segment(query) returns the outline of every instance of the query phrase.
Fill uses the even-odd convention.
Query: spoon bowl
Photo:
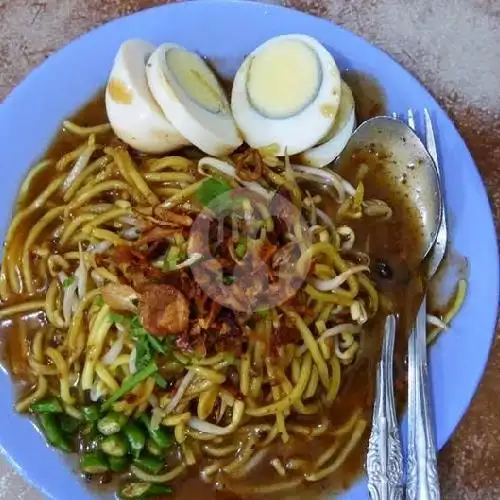
[[[420,254],[414,256],[416,261],[423,261],[432,249],[436,240],[443,212],[443,200],[436,166],[432,158],[419,138],[411,128],[403,122],[394,118],[382,116],[369,119],[360,125],[352,135],[346,146],[335,162],[335,166],[339,167],[345,162],[349,162],[355,152],[364,150],[375,152],[399,192],[409,199],[411,205],[418,210],[422,235],[420,248],[414,250]]]

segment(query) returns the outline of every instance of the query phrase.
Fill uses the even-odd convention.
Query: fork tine
[[[412,108],[409,108],[407,112],[408,122],[409,127],[416,131],[415,120],[415,118],[414,113]]]
[[[430,114],[427,108],[424,108],[423,112],[424,116],[424,120],[426,141],[426,146],[429,153],[437,166],[438,164],[436,143],[435,139],[435,135]]]

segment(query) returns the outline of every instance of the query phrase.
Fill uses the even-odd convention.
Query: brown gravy
[[[418,277],[417,264],[412,261],[413,250],[421,244],[418,220],[407,200],[399,195],[396,186],[384,181],[383,171],[376,168],[371,168],[364,179],[366,198],[378,198],[388,203],[393,209],[393,218],[387,222],[355,222],[353,226],[356,236],[355,248],[363,249],[369,244],[371,257],[383,259],[394,269],[394,279],[378,280],[380,289],[392,303],[400,318],[396,348],[396,372],[397,398],[399,410],[403,408],[405,401],[406,370],[404,360],[409,323],[414,316],[422,285]],[[374,393],[375,369],[379,357],[384,316],[382,313],[369,323],[360,353],[355,364],[343,371],[341,389],[333,405],[326,414],[334,427],[342,425],[349,417],[354,409],[361,408],[365,418],[370,422]],[[362,473],[368,436],[366,431],[365,436],[340,469],[331,479],[301,486],[279,494],[279,498],[318,497],[347,488]],[[43,319],[39,316],[32,318],[29,324],[21,320],[17,323],[3,322],[0,327],[4,357],[16,380],[25,382],[27,377],[26,354],[30,338]],[[187,500],[192,498],[221,499],[256,498],[251,496],[228,493],[216,493],[211,487],[200,480],[197,467],[192,467],[187,475],[172,483],[176,498]],[[300,456],[306,458],[312,454],[316,457],[332,443],[332,437],[325,435],[316,438],[306,437],[300,438],[294,437],[285,445],[281,442],[273,444],[269,456]],[[361,103],[360,113],[362,118],[381,113],[384,103],[383,95],[377,96],[373,84],[369,93],[363,85],[361,77],[356,77],[358,83],[353,86],[356,101]],[[107,120],[102,92],[74,116],[72,120],[81,125],[96,125]],[[47,151],[46,158],[59,158],[80,143],[82,139],[62,131]],[[266,462],[244,480],[249,484],[264,484],[275,481],[275,470]],[[46,186],[52,175],[50,170],[34,178],[27,203],[34,199]],[[341,174],[351,181],[357,176],[359,165],[354,158]],[[18,232],[18,238],[23,238],[34,220],[28,217],[21,225]],[[335,212],[333,201],[322,207],[328,212]],[[369,94],[368,102],[361,98]],[[29,379],[22,387],[31,385]],[[370,163],[366,156],[362,161]]]

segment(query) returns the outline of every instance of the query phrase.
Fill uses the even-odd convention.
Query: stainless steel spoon
[[[387,157],[384,161],[384,167],[399,185],[400,192],[408,197],[412,205],[418,209],[421,218],[422,246],[415,249],[414,262],[424,261],[435,244],[439,229],[443,212],[443,201],[441,193],[438,173],[434,161],[414,131],[404,123],[394,118],[386,117],[377,117],[364,122],[354,133],[349,142],[337,161],[337,165],[349,160],[355,151],[364,149],[383,150]],[[403,495],[403,478],[402,455],[394,403],[394,389],[392,381],[395,319],[390,315],[386,322],[381,360],[377,368],[377,386],[372,428],[367,459],[368,484],[371,498],[379,500],[400,499]],[[423,408],[410,408],[412,401],[422,401],[414,395],[409,400],[409,414],[417,418],[415,411],[419,411]],[[427,394],[427,378],[419,379],[424,385],[423,392]],[[413,352],[421,355],[421,348]],[[422,457],[416,457],[417,463],[422,461]],[[410,377],[414,381],[416,377],[414,372]],[[417,446],[412,449],[419,451]]]

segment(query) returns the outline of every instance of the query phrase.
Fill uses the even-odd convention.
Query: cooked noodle
[[[333,405],[341,389],[345,371],[355,366],[367,323],[377,315],[380,298],[367,266],[350,252],[357,239],[349,221],[360,217],[391,218],[392,210],[380,200],[363,200],[363,192],[335,173],[266,158],[244,181],[239,158],[202,158],[198,163],[184,156],[137,157],[111,139],[107,124],[87,128],[68,121],[63,126],[82,141],[74,150],[53,161],[42,161],[31,171],[20,191],[17,211],[7,235],[0,284],[0,321],[22,319],[29,315],[44,317],[30,340],[25,365],[33,390],[15,406],[22,413],[49,395],[59,398],[67,414],[78,420],[89,405],[100,409],[103,417],[110,409],[138,422],[144,415],[153,428],[172,432],[171,458],[156,474],[132,464],[130,471],[138,480],[153,483],[169,482],[184,474],[188,467],[199,466],[204,481],[212,483],[229,476],[231,489],[240,494],[273,494],[324,478],[338,470],[365,434],[367,418],[358,406],[351,409],[346,425],[332,426],[324,410]],[[303,283],[281,302],[271,302],[268,307],[241,308],[263,292],[247,280],[244,286],[231,277],[216,287],[194,273],[201,265],[244,264],[248,255],[263,259],[272,283],[295,252],[297,265],[286,271]],[[245,202],[231,201],[236,217],[225,220],[221,234],[224,241],[212,260],[197,246],[196,219],[204,207],[199,194],[210,178],[231,189],[246,188]],[[278,444],[295,442],[298,436],[313,438],[330,437],[316,455],[285,457],[270,453]],[[267,238],[279,230],[271,214],[276,192],[285,196],[302,215],[279,237]],[[342,226],[321,208],[321,196],[302,186],[302,181],[329,185],[342,210]],[[268,461],[276,481],[252,486],[241,481]],[[466,286],[461,283],[450,313],[431,322],[439,328],[448,325],[463,301]],[[51,183],[34,193],[37,175],[52,170]],[[240,237],[244,224],[251,225],[255,235],[243,243]],[[237,304],[232,310],[222,296],[230,286]],[[82,426],[77,437],[87,446]],[[172,316],[161,316],[170,307]]]

